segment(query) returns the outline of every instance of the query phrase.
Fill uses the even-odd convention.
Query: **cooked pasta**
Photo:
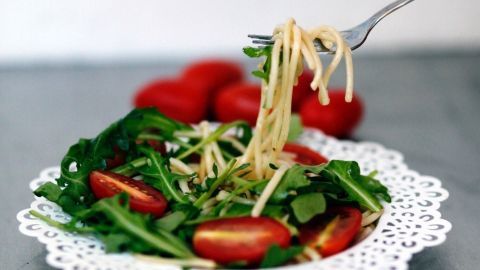
[[[291,113],[292,91],[298,77],[303,71],[304,61],[309,69],[314,72],[314,78],[310,85],[313,91],[318,90],[319,102],[326,106],[329,102],[327,88],[330,78],[342,59],[345,58],[346,70],[346,90],[345,99],[348,103],[352,100],[353,84],[353,68],[350,49],[338,31],[329,26],[322,26],[306,31],[298,26],[293,19],[289,19],[285,24],[276,28],[273,34],[274,43],[272,51],[271,66],[268,81],[262,80],[261,107],[257,118],[255,134],[241,159],[242,163],[251,163],[253,167],[253,173],[257,179],[270,178],[275,172],[269,167],[269,163],[276,164],[287,139],[290,122]],[[335,49],[333,59],[324,70],[320,57],[315,49],[314,39],[319,39],[326,48]]]

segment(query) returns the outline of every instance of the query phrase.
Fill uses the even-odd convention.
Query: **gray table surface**
[[[450,197],[442,206],[441,210],[445,218],[454,223],[445,245],[427,249],[420,254],[414,256],[410,264],[410,269],[478,269],[480,264],[479,234],[480,216],[478,208],[480,177],[478,171],[480,163],[480,74],[478,66],[480,62],[480,52],[460,55],[443,55],[361,56],[355,59],[356,73],[356,89],[367,102],[367,112],[365,120],[354,139],[378,142],[403,153],[408,166],[420,173],[439,177],[450,193]],[[174,76],[184,61],[147,64],[88,66],[83,65],[47,67],[0,68],[0,194],[2,201],[0,205],[0,269],[50,269],[45,261],[46,251],[42,244],[17,232],[18,223],[14,215],[20,210],[28,207],[33,197],[27,185],[43,168],[58,164],[68,146],[81,137],[91,137],[111,122],[128,112],[133,91],[145,81],[158,76]],[[341,83],[341,76],[336,76],[333,84]]]

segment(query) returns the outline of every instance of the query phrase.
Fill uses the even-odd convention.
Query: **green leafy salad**
[[[61,224],[34,211],[30,213],[51,225],[67,231],[95,235],[104,243],[107,252],[127,252],[143,254],[141,258],[156,258],[160,261],[185,266],[210,267],[247,267],[252,266],[271,267],[321,256],[328,256],[349,246],[365,227],[360,225],[362,213],[378,213],[382,211],[380,200],[391,201],[387,189],[372,175],[361,175],[358,164],[353,161],[332,160],[319,164],[302,164],[295,161],[314,151],[302,146],[288,143],[286,155],[290,159],[290,166],[283,172],[274,189],[265,197],[266,189],[280,168],[278,164],[268,164],[275,175],[270,179],[255,179],[248,163],[239,163],[240,157],[252,138],[252,129],[242,121],[224,124],[205,132],[201,128],[187,125],[168,118],[154,109],[135,109],[119,121],[112,124],[93,139],[81,139],[69,148],[61,163],[61,175],[54,183],[48,182],[38,188],[34,193],[56,203],[73,218],[69,223]],[[212,167],[200,172],[207,164],[208,151],[215,152],[209,157],[216,161],[222,157],[223,162],[214,162]],[[252,210],[262,204],[259,217],[252,217]]]

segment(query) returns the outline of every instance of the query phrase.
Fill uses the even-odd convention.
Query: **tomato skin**
[[[134,104],[136,108],[151,107],[155,107],[161,112],[167,116],[176,120],[186,123],[197,123],[206,118],[207,110],[207,105],[206,101],[208,96],[204,89],[197,85],[184,81],[169,79],[159,79],[151,82],[145,86],[139,89],[134,98]]]
[[[219,90],[229,84],[243,80],[243,71],[241,67],[238,63],[232,61],[219,59],[209,59],[207,60],[203,60],[197,61],[187,66],[184,70],[181,76],[183,80],[187,80],[200,86],[206,89],[206,93],[212,97],[214,97]]]
[[[310,71],[306,70],[298,77],[298,82],[296,86],[294,86],[292,96],[292,110],[293,112],[297,112],[300,110],[301,106],[305,99],[313,93],[313,91],[310,86],[311,83],[314,77],[314,76]]]
[[[207,114],[208,119],[214,119],[214,104],[216,96],[227,86],[239,82],[243,80],[244,76],[242,67],[236,62],[223,59],[206,59],[194,62],[186,67],[181,75],[181,79],[189,82],[202,89],[202,90],[208,97],[206,102]]]
[[[284,147],[282,151],[296,154],[295,161],[301,164],[308,165],[317,165],[325,163],[328,163],[328,159],[323,156],[315,151],[305,146],[299,144],[291,143],[287,143]]]
[[[125,163],[126,153],[119,148],[118,146],[114,146],[113,150],[114,152],[115,153],[113,158],[106,159],[106,168],[109,169],[114,168],[121,165]]]
[[[89,180],[90,186],[96,198],[99,199],[111,197],[122,192],[129,194],[129,203],[132,210],[143,213],[150,213],[159,218],[165,211],[167,207],[167,201],[162,193],[140,181],[118,174],[112,172],[95,170],[91,172],[89,176]]]
[[[216,119],[222,122],[231,122],[237,120],[246,120],[251,126],[255,125],[260,106],[261,92],[261,86],[257,84],[245,83],[238,83],[229,86],[222,90],[217,97],[215,103],[215,111]]]
[[[299,239],[302,244],[307,244],[323,256],[330,256],[338,253],[346,249],[354,239],[360,230],[362,218],[361,212],[357,208],[345,206],[341,206],[339,207],[333,207],[327,211],[327,213],[314,218],[313,220],[300,228],[300,232]],[[321,245],[319,242],[320,239],[325,232],[325,219],[337,216],[338,220],[332,232],[327,236],[325,241]]]
[[[289,230],[283,225],[274,219],[266,217],[235,217],[208,221],[198,226],[194,234],[193,241],[193,246],[196,254],[204,258],[212,259],[221,264],[227,264],[238,261],[246,261],[248,264],[259,263],[262,259],[268,249],[273,243],[285,248],[290,245],[291,236]]]
[[[118,146],[114,146],[113,150],[115,154],[113,158],[106,159],[106,169],[111,169],[119,166],[124,164],[125,163],[126,155],[127,155],[125,151],[121,150]],[[158,140],[147,140],[147,144],[151,146],[154,150],[162,154],[166,154],[166,147],[165,143],[157,141]],[[135,143],[140,144],[144,143],[143,142],[142,140],[139,140]]]
[[[312,95],[305,100],[300,111],[301,118],[304,125],[322,130],[325,134],[337,137],[349,137],[362,120],[364,108],[361,99],[355,94],[351,103],[344,102],[344,89],[329,90],[330,104],[324,106],[320,104],[316,95]]]

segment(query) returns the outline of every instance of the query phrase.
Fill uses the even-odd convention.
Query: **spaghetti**
[[[273,34],[274,43],[271,54],[271,67],[268,80],[262,80],[261,107],[257,118],[255,134],[241,159],[242,163],[252,163],[254,175],[258,179],[271,178],[274,172],[269,165],[277,163],[287,139],[291,115],[291,107],[293,87],[303,70],[303,59],[308,66],[315,74],[310,86],[314,91],[318,89],[318,97],[321,104],[327,105],[329,101],[327,87],[331,76],[343,58],[345,59],[346,69],[346,90],[345,99],[348,103],[352,100],[353,84],[353,68],[351,50],[338,31],[329,26],[322,26],[306,31],[298,26],[293,19],[289,19],[285,24],[276,28]],[[322,62],[315,49],[314,39],[320,40],[327,49],[335,49],[333,59],[324,71]],[[265,61],[260,67],[266,64]]]

